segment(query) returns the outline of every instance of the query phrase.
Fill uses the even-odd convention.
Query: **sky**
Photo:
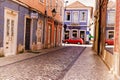
[[[78,1],[87,6],[91,6],[94,7],[95,5],[95,0],[65,0],[63,1],[68,1],[67,5],[68,5],[76,1]]]
[[[71,4],[73,2],[78,1],[87,6],[90,6],[95,7],[95,1],[97,0],[65,0],[63,1],[68,1],[67,5]],[[110,0],[113,1],[117,1],[115,0]]]

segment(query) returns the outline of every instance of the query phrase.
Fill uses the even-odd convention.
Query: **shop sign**
[[[31,18],[38,19],[38,13],[34,12],[31,12]]]

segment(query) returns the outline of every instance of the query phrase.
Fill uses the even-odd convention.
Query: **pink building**
[[[120,80],[120,6],[119,2],[120,4],[120,0],[116,0],[116,21],[115,30],[115,34],[114,47],[114,72],[116,80]]]

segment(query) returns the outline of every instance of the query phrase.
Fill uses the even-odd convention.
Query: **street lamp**
[[[52,11],[52,16],[55,17],[57,12],[56,11],[55,7]],[[65,3],[65,7],[68,2],[67,0]]]
[[[55,7],[52,11],[52,16],[55,17],[57,12],[56,13]]]
[[[65,1],[65,11],[66,9],[66,8],[68,1]]]
[[[64,27],[63,25],[64,30],[63,35],[63,39],[65,39],[65,35],[67,27],[67,23],[66,25],[64,21],[65,19],[66,18],[63,19]],[[64,10],[65,12],[66,10],[66,8],[68,1],[63,2],[65,3]]]

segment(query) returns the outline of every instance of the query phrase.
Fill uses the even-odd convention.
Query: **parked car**
[[[105,44],[108,45],[114,45],[114,39],[106,39]]]
[[[77,44],[83,44],[83,39],[81,38],[70,38],[72,39],[67,39],[63,40],[63,43],[67,43],[68,45],[68,43]]]

